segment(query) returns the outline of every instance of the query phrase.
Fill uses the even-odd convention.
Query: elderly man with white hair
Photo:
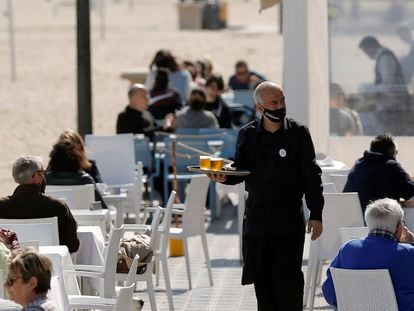
[[[393,283],[398,304],[399,310],[403,311],[414,310],[414,271],[413,267],[414,259],[414,246],[410,244],[414,242],[414,238],[413,234],[404,224],[404,211],[396,200],[385,198],[373,202],[369,204],[365,212],[365,220],[369,229],[369,233],[367,237],[363,239],[352,240],[343,245],[335,258],[331,263],[331,267],[347,269],[388,269]],[[327,276],[322,288],[324,296],[327,302],[334,307],[337,305],[336,296],[332,278],[330,271],[328,269]]]

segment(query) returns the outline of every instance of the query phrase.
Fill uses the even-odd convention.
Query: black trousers
[[[274,282],[255,282],[254,285],[257,301],[257,311],[303,311],[303,297],[304,279],[302,271],[299,273],[290,279],[281,281],[277,280]]]

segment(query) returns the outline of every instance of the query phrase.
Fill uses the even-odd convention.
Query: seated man
[[[400,310],[414,310],[414,269],[412,269],[412,264],[414,260],[414,246],[404,243],[410,243],[414,242],[414,235],[404,225],[404,212],[397,201],[387,198],[375,201],[368,206],[365,213],[365,220],[369,228],[369,234],[366,238],[362,239],[351,240],[342,246],[338,254],[332,262],[330,267],[348,269],[388,269],[394,286],[397,302]],[[328,268],[327,277],[322,287],[323,293],[326,300],[330,305],[336,307],[337,303],[335,291],[331,274]]]
[[[117,134],[125,133],[142,134],[151,137],[155,128],[154,118],[148,110],[149,97],[148,92],[146,88],[143,84],[135,84],[130,87],[128,94],[129,104],[124,111],[119,114],[117,119],[116,130]]]
[[[45,176],[45,171],[42,164],[38,158],[31,156],[21,156],[13,163],[12,174],[14,179],[19,185],[12,195],[0,199],[0,218],[22,219],[35,218],[58,217],[59,240],[61,245],[66,245],[71,253],[76,252],[79,247],[79,241],[77,235],[77,225],[67,205],[63,202],[45,195],[44,191],[46,183]]]
[[[363,212],[369,202],[374,200],[388,197],[397,200],[403,199],[406,201],[402,203],[405,207],[414,207],[414,183],[406,172],[396,160],[397,148],[392,136],[388,133],[375,137],[371,143],[369,151],[365,151],[363,157],[357,160],[350,172],[346,183],[343,192],[358,192]]]
[[[236,71],[235,75],[231,76],[228,83],[229,88],[236,90],[250,90],[248,89],[254,90],[258,84],[266,80],[265,77],[253,71],[250,71],[246,62],[241,60],[236,63],[235,68]]]

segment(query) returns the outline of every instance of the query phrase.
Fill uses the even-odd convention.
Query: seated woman
[[[96,165],[95,161],[87,158],[86,154],[86,150],[84,142],[80,135],[76,132],[71,130],[65,130],[59,137],[59,141],[67,140],[71,142],[77,149],[82,157],[81,162],[81,168],[87,173],[92,176],[92,177],[96,183],[103,183],[102,178],[98,169]]]
[[[203,90],[199,89],[193,89],[190,94],[188,106],[183,107],[182,109],[175,114],[175,120],[173,120],[173,128],[219,128],[219,125],[217,119],[213,113],[205,110],[206,100],[206,96]]]
[[[56,143],[49,155],[50,159],[47,170],[46,179],[46,185],[77,185],[94,184],[95,188],[95,197],[96,201],[100,201],[102,204],[102,208],[107,208],[107,207],[100,194],[92,177],[82,169],[82,162],[84,158],[83,156],[76,146],[70,140],[61,140]]]
[[[48,257],[30,250],[18,254],[11,260],[8,266],[8,272],[5,284],[10,299],[23,306],[22,311],[57,311],[58,309],[52,301],[48,300],[47,293],[50,288],[50,284],[52,272],[52,263]]]

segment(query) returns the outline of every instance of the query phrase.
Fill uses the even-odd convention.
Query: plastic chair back
[[[3,228],[8,229],[15,232],[19,240],[24,241],[32,241],[34,240],[39,241],[39,246],[54,246],[59,245],[59,240],[58,221],[57,217],[49,217],[47,218],[39,218],[17,219],[0,219],[0,227]]]
[[[323,183],[323,192],[326,193],[336,193],[338,192],[334,183],[330,182],[332,183]]]
[[[65,201],[70,209],[90,209],[91,203],[95,201],[95,190],[93,184],[88,184],[84,185],[50,185],[46,186],[45,193],[50,196],[59,199],[66,199]]]
[[[115,283],[114,283],[117,264],[117,256],[119,248],[120,241],[122,237],[124,231],[122,227],[120,228],[113,228],[110,234],[109,243],[104,252],[104,268],[105,274],[103,279],[101,279],[101,294],[100,292],[101,297],[105,297],[109,298],[111,297],[115,297]]]
[[[319,259],[330,259],[335,256],[341,244],[338,228],[345,227],[364,227],[364,222],[358,194],[349,192],[351,193],[324,193],[325,203],[322,216],[324,231],[320,239]]]
[[[107,136],[89,135],[85,135],[85,142],[88,153],[88,157],[95,160],[104,182],[109,185],[119,185],[131,183],[134,183],[136,179],[135,172],[136,162],[135,162],[134,139],[132,134],[120,134],[116,135],[105,135]]]
[[[209,186],[210,180],[207,176],[193,176],[188,186],[188,190],[187,195],[185,201],[185,209],[183,214],[183,218],[182,225],[186,236],[190,236],[199,235],[201,231],[204,231],[204,212],[206,205],[206,199]]]
[[[394,289],[388,269],[366,270],[340,269],[331,267],[330,271],[332,275],[338,306],[338,310],[348,310],[357,311],[376,310],[399,311]]]
[[[72,189],[67,189],[55,188],[57,189],[49,188],[52,186],[46,186],[45,193],[45,195],[64,201],[68,206],[71,209],[73,209],[74,204],[73,200],[73,196]]]
[[[365,238],[368,234],[369,232],[369,228],[367,227],[341,227],[343,228],[338,228],[339,233],[341,242],[343,244],[350,240],[357,239]]]
[[[333,183],[334,183],[337,190],[337,192],[343,192],[344,187],[347,181],[348,174],[330,174],[330,177]]]

